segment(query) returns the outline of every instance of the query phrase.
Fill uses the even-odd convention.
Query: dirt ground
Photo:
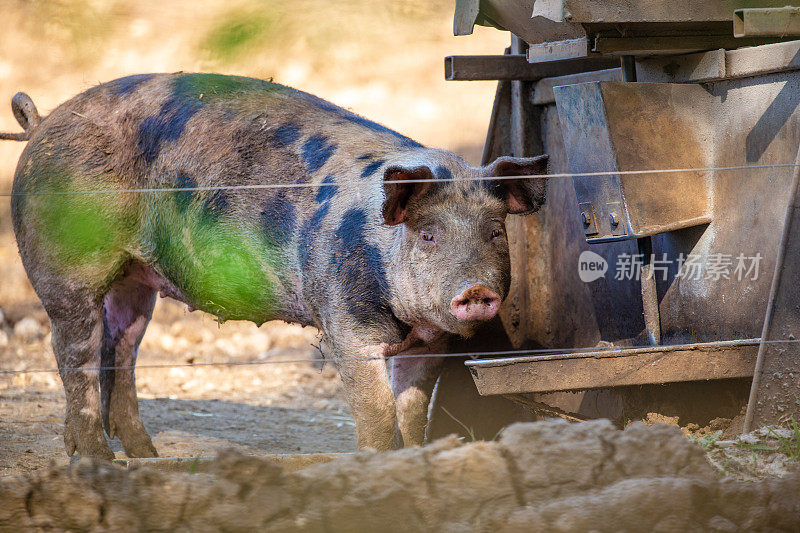
[[[382,453],[363,452],[291,472],[275,463],[228,452],[216,460],[208,473],[186,474],[161,472],[145,467],[127,471],[107,463],[83,460],[72,468],[54,468],[29,476],[0,480],[0,531],[27,528],[92,531],[124,530],[195,531],[310,531],[314,532],[395,531],[577,532],[594,531],[799,531],[800,525],[800,474],[751,482],[717,478],[698,447],[690,443],[677,428],[661,424],[651,427],[636,422],[623,432],[614,430],[608,420],[571,424],[562,420],[513,425],[496,441],[465,444],[451,437],[425,447]]]

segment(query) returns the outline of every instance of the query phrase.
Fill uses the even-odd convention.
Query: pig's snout
[[[474,285],[452,299],[450,305],[451,311],[460,321],[474,321],[478,320],[483,321],[493,318],[497,313],[502,299],[493,291],[482,285]]]

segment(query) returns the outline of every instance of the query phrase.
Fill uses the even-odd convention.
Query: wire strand
[[[761,341],[757,338],[689,344],[649,346],[614,346],[567,348],[520,349],[516,350],[414,354],[400,354],[388,357],[378,356],[302,359],[243,361],[230,361],[187,363],[173,363],[114,366],[91,366],[56,368],[26,369],[0,369],[0,376],[5,375],[91,371],[180,368],[198,367],[249,366],[330,362],[359,361],[424,358],[457,358],[477,360],[484,357],[508,358],[526,356],[579,355],[583,353],[596,355],[611,352],[635,352],[620,357],[633,356],[638,352],[678,350],[729,346],[758,345]],[[764,341],[764,344],[787,344],[800,342],[800,335],[795,339],[780,339]]]
[[[402,183],[410,183],[447,182],[466,180],[479,181],[537,178],[544,179],[578,177],[601,177],[627,175],[640,175],[664,173],[730,171],[775,168],[792,168],[799,165],[795,163],[780,164],[748,165],[739,166],[682,168],[572,173],[558,173],[546,175],[532,175],[491,177],[483,176],[464,178],[425,179],[403,180]],[[610,347],[556,348],[512,350],[488,352],[473,352],[426,354],[399,354],[386,358],[382,356],[336,358],[335,361],[362,361],[410,358],[467,358],[551,355],[578,353],[596,353],[642,349],[648,347],[626,346],[608,346]],[[339,186],[344,183],[326,183],[292,183],[156,188],[135,188],[104,190],[76,191],[50,191],[27,193],[0,193],[0,197],[44,195],[147,193],[256,189],[297,188]],[[198,363],[150,364],[134,366],[107,366],[30,369],[0,369],[0,375],[9,375],[82,371],[128,370],[141,369],[229,366],[245,366],[283,364],[313,363],[325,359],[298,359],[294,360],[205,362]],[[759,339],[748,339],[689,345],[664,346],[664,349],[725,343],[758,343]],[[789,342],[800,342],[799,339],[764,341],[768,343]],[[357,184],[368,185],[368,182],[351,182],[346,185]],[[396,180],[388,180],[384,183],[401,183]]]
[[[437,183],[463,181],[489,181],[526,179],[535,178],[542,179],[586,177],[603,177],[628,175],[633,176],[652,174],[668,174],[686,172],[710,172],[778,168],[792,168],[799,165],[795,163],[786,163],[782,164],[746,165],[736,166],[658,169],[605,171],[572,173],[562,173],[527,175],[511,176],[480,176],[456,178],[438,178],[399,180],[385,180],[386,184],[401,183]],[[200,191],[276,189],[283,188],[309,188],[358,185],[364,187],[372,186],[370,182],[358,181],[307,183],[281,183],[209,186],[103,189],[67,191],[2,192],[0,197],[43,196],[65,196],[95,194],[113,194],[183,192]]]

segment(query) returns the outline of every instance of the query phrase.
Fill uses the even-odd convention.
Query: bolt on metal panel
[[[570,170],[575,173],[659,169],[703,168],[709,166],[702,138],[706,126],[705,118],[710,109],[710,97],[699,85],[645,84],[618,82],[593,82],[589,83],[554,87]],[[709,182],[703,172],[686,171],[675,173],[576,177],[574,181],[579,203],[591,203],[596,215],[596,234],[587,234],[587,242],[602,242],[647,236],[710,222]]]

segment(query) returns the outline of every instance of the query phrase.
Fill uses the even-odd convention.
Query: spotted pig
[[[381,450],[422,442],[429,398],[441,361],[434,358],[391,358],[398,354],[441,353],[448,335],[470,336],[479,324],[495,316],[510,284],[509,254],[504,225],[506,214],[534,212],[544,201],[545,181],[539,178],[500,180],[471,178],[544,174],[547,156],[525,159],[501,158],[486,167],[472,167],[450,152],[426,148],[409,138],[306,93],[266,81],[234,76],[177,73],[136,75],[101,84],[67,101],[41,120],[27,96],[15,96],[14,112],[26,130],[17,140],[28,140],[13,181],[12,222],[25,269],[52,322],[52,342],[67,399],[64,439],[68,455],[112,458],[104,433],[120,438],[128,457],[149,457],[158,455],[138,414],[133,365],[159,292],[225,320],[249,320],[257,324],[276,319],[318,327],[323,332],[342,381],[356,424],[358,446]]]

